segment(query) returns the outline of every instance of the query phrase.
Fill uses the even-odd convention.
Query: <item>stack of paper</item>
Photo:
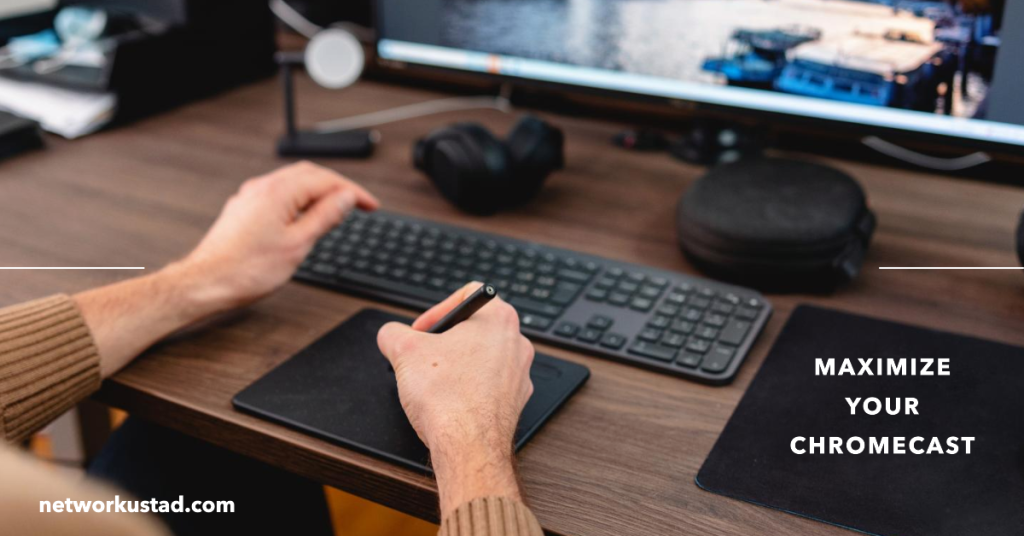
[[[0,78],[0,108],[20,116],[35,120],[46,130],[70,139],[78,138],[96,131],[108,123],[113,117],[117,104],[117,99],[114,94],[82,92],[33,83]]]

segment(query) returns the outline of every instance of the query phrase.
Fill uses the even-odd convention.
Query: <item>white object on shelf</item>
[[[44,129],[69,139],[77,138],[97,131],[112,119],[117,105],[117,99],[114,94],[82,92],[40,84],[0,78],[0,108],[20,116],[39,122]]]

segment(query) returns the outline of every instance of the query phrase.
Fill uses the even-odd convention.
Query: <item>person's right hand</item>
[[[533,345],[520,333],[517,312],[500,298],[495,298],[471,317],[443,334],[423,333],[476,290],[481,284],[471,283],[419,317],[412,327],[391,322],[379,330],[378,345],[394,368],[401,401],[413,427],[430,450],[441,497],[441,512],[445,515],[461,504],[475,498],[498,495],[520,499],[512,461],[513,439],[520,415],[533,390],[529,374],[534,355]]]

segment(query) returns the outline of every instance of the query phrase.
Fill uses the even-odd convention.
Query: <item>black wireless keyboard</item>
[[[721,384],[730,383],[770,315],[771,307],[757,291],[675,273],[381,211],[373,213],[354,212],[341,224],[323,237],[300,267],[295,279],[424,310],[471,281],[487,281],[520,313],[522,333],[536,340],[708,383]]]

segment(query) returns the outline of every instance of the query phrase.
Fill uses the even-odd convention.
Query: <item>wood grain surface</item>
[[[879,265],[1014,266],[1013,232],[1024,198],[1022,190],[841,161],[828,161],[856,177],[865,187],[880,223],[860,279],[831,296],[769,295],[777,311],[733,385],[709,387],[542,345],[539,350],[588,365],[593,378],[521,453],[521,472],[527,498],[546,529],[564,535],[649,535],[850,534],[841,529],[701,491],[693,478],[794,306],[806,302],[1024,345],[1024,275],[1016,271],[879,271]],[[51,139],[47,150],[0,163],[0,266],[145,266],[152,271],[189,251],[215,217],[222,203],[245,179],[284,164],[272,151],[282,126],[278,85],[270,79],[157,117],[72,142]],[[432,479],[234,411],[229,402],[235,393],[358,310],[376,303],[291,282],[274,296],[246,310],[164,342],[106,384],[98,400],[424,519],[437,520],[436,491]],[[384,138],[377,154],[367,161],[321,160],[369,187],[391,210],[686,273],[696,273],[677,248],[673,222],[676,200],[703,171],[660,154],[632,153],[610,147],[608,139],[625,125],[572,117],[545,116],[567,132],[567,169],[553,176],[539,199],[525,207],[485,219],[457,213],[410,164],[412,142],[445,122],[472,119],[504,134],[517,118],[491,110],[417,119],[379,128]],[[299,76],[300,118],[305,123],[443,97],[425,90],[365,81],[344,92],[325,91]],[[0,306],[57,292],[73,292],[133,275],[125,272],[0,271]]]

